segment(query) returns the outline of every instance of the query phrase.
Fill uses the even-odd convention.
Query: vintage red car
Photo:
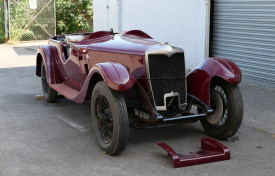
[[[41,78],[44,97],[47,102],[52,103],[56,101],[58,93],[77,103],[82,103],[86,98],[91,98],[91,115],[93,127],[100,147],[109,154],[116,155],[123,151],[127,143],[129,132],[129,126],[140,128],[156,126],[174,122],[195,122],[200,121],[207,134],[218,139],[225,139],[234,135],[240,127],[243,116],[243,101],[238,85],[241,81],[241,72],[237,65],[229,59],[219,58],[208,58],[201,62],[194,70],[187,74],[185,68],[185,58],[183,50],[155,40],[145,33],[138,30],[132,30],[123,34],[115,33],[111,31],[101,31],[93,33],[70,34],[54,36],[49,40],[49,45],[39,47],[37,57],[36,75]],[[197,107],[196,111],[192,113],[193,107]]]

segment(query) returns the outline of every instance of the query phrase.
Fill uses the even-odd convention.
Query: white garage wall
[[[183,48],[185,50],[186,60],[186,66],[188,69],[192,69],[202,60],[207,56],[208,52],[207,40],[208,34],[207,26],[208,22],[208,6],[205,0],[94,0],[94,27],[95,31],[109,29],[113,27],[115,31],[119,31],[122,32],[137,29],[144,31],[157,40],[165,42],[169,42],[169,44]],[[109,12],[106,7],[109,3]],[[109,13],[109,19],[105,16]]]
[[[118,10],[119,0],[94,0],[93,3],[93,17],[94,31],[105,30],[110,30],[111,27],[112,29],[113,27],[114,31],[118,31],[118,14],[119,14]]]

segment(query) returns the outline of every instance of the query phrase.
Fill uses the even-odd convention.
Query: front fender
[[[114,90],[122,92],[125,91],[129,90],[135,83],[136,81],[124,66],[118,63],[111,62],[107,62],[105,63],[99,63],[97,64],[91,69],[90,74],[94,74],[96,72],[100,74],[103,78],[107,86]]]
[[[123,65],[116,63],[110,62],[106,62],[108,63],[99,63],[94,66],[89,72],[83,85],[77,96],[75,96],[72,100],[78,103],[82,103],[85,99],[87,96],[92,94],[92,91],[97,82],[102,80],[103,79],[107,86],[114,90],[122,92],[125,91],[129,90],[134,85],[136,81],[127,70]]]
[[[213,77],[217,77],[221,78],[231,84],[239,84],[241,81],[242,76],[241,75],[241,71],[237,65],[232,61],[228,59],[218,58],[207,58],[198,65],[187,77],[187,87],[188,93],[189,93],[195,96],[205,103],[206,105],[210,106],[210,84],[211,80]]]

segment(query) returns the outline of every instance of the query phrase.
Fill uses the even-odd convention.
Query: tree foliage
[[[88,32],[92,31],[93,6],[93,4],[92,0],[57,0],[56,3],[56,8],[57,14],[56,12],[57,22],[57,34],[72,33],[87,31]]]
[[[56,27],[57,34],[72,33],[83,32],[85,31],[90,32],[94,29],[92,28],[93,12],[93,0],[56,0],[56,11],[57,29]],[[40,36],[40,33],[43,33],[43,31],[36,29],[40,26],[35,26],[35,24],[29,26],[28,29],[24,29],[24,26],[31,20],[34,15],[34,11],[29,9],[29,0],[17,0],[17,6],[12,6],[10,10],[13,15],[13,17],[16,21],[16,23],[10,23],[16,26],[11,26],[11,30],[10,32],[11,36],[16,36],[16,40],[33,40],[40,39],[44,36]],[[4,14],[4,1],[0,0],[0,43],[5,40]],[[48,25],[47,21],[38,19],[38,21],[45,21],[41,26]],[[38,18],[44,18],[40,14]]]

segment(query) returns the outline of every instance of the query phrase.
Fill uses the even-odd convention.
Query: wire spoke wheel
[[[98,128],[100,135],[103,141],[107,144],[111,142],[113,135],[113,124],[112,115],[110,110],[110,106],[106,98],[102,95],[101,95],[97,97],[96,102],[96,112],[95,112]]]
[[[42,83],[42,88],[44,96],[46,94],[48,94],[49,90],[49,84],[48,86],[46,75],[45,66],[43,66],[42,69],[41,79]]]
[[[128,116],[126,104],[124,98],[121,93],[115,91],[110,89],[103,81],[99,81],[95,86],[93,90],[91,101],[91,112],[93,128],[96,135],[99,146],[107,153],[111,155],[116,155],[122,152],[126,145],[128,140],[129,130]]]
[[[56,91],[50,87],[47,81],[47,79],[46,68],[43,60],[42,59],[41,66],[41,77],[42,89],[45,101],[49,103],[52,103],[56,101],[57,97],[57,91]]]

